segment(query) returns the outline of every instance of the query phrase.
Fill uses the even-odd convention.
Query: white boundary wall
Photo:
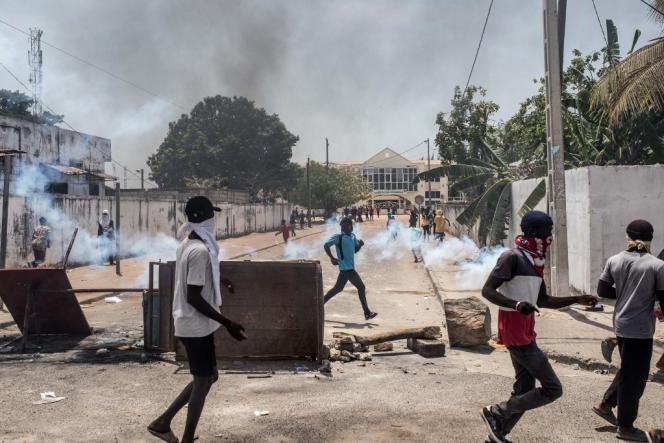
[[[646,166],[593,166],[566,171],[567,215],[569,271],[571,288],[576,292],[594,294],[599,276],[606,261],[609,257],[625,249],[625,227],[631,221],[638,218],[646,219],[653,224],[655,231],[652,251],[656,256],[664,247],[664,165]],[[506,246],[511,247],[513,238],[519,231],[520,218],[516,216],[517,211],[539,180],[526,180],[512,184],[512,218],[509,237],[506,242]],[[545,210],[546,206],[544,199],[536,209]]]
[[[24,266],[28,260],[32,260],[31,237],[33,229],[42,215],[49,217],[54,208],[69,221],[67,228],[53,228],[51,247],[47,252],[47,264],[56,264],[62,260],[72,233],[73,226],[77,226],[91,235],[96,237],[97,229],[97,221],[103,209],[108,209],[115,220],[115,197],[56,196],[36,194],[30,197],[10,196],[8,216],[8,242],[7,267]],[[178,227],[185,221],[184,203],[174,200],[129,198],[123,197],[120,204],[121,213],[120,222],[121,241],[129,243],[121,249],[131,249],[131,242],[162,234],[174,238]],[[289,204],[249,204],[243,205],[213,202],[223,210],[217,217],[217,238],[236,236],[253,232],[276,231],[282,219],[287,218],[292,208]],[[74,256],[80,257],[86,253],[80,250],[84,242],[77,239]]]

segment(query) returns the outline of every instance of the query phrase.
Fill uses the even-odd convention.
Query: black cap
[[[525,235],[531,235],[537,237],[542,237],[550,235],[553,225],[553,221],[549,215],[541,211],[534,210],[526,213],[523,217],[520,224],[522,231]]]
[[[214,211],[220,212],[221,208],[213,206],[212,202],[206,196],[196,196],[189,199],[186,204],[184,212],[187,216],[188,221],[195,223],[199,223],[214,217]]]
[[[654,232],[653,226],[647,221],[642,219],[638,219],[629,223],[626,229],[627,236],[633,240],[652,241]]]

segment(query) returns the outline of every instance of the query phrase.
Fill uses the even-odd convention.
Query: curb
[[[426,265],[424,265],[427,275],[432,285],[436,296],[441,306],[442,310],[442,330],[441,328],[442,336],[442,340],[450,347],[449,333],[448,330],[445,309],[444,300],[442,292],[439,288],[437,283],[430,270]]]

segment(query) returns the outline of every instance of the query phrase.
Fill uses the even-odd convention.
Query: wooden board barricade
[[[319,261],[221,261],[220,268],[222,277],[228,279],[234,284],[235,291],[232,295],[222,285],[222,311],[225,316],[243,325],[249,338],[242,342],[235,341],[222,326],[215,334],[216,353],[218,358],[259,358],[268,359],[291,358],[307,358],[318,359],[322,352],[324,319],[322,273]],[[169,342],[166,338],[166,333],[172,330],[172,314],[165,315],[164,309],[156,309],[155,305],[172,307],[172,291],[174,287],[174,262],[158,263],[159,275],[159,302],[154,302],[156,296],[147,291],[145,307],[152,315],[146,315],[146,349],[169,350],[167,345],[174,345],[177,359],[184,360],[186,355],[181,344],[175,339]]]

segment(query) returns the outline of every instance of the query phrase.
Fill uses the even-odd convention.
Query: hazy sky
[[[324,159],[324,137],[330,137],[330,159],[365,159],[386,145],[401,151],[435,134],[435,113],[448,110],[454,86],[465,84],[490,0],[247,0],[243,1],[163,0],[3,0],[0,18],[22,29],[38,27],[44,30],[43,39],[182,105],[182,109],[139,91],[44,45],[44,102],[58,112],[77,130],[111,138],[114,158],[134,169],[144,167],[147,156],[155,151],[165,135],[169,124],[206,95],[245,95],[269,112],[279,114],[289,130],[301,138],[294,151],[294,159]],[[497,117],[505,120],[516,110],[519,102],[536,90],[531,80],[543,75],[542,8],[541,0],[495,0],[472,82],[488,88],[488,97],[502,106]],[[624,51],[629,47],[635,27],[643,31],[640,45],[659,35],[659,28],[648,19],[648,8],[637,0],[595,0],[602,20],[614,18]],[[566,59],[574,47],[586,52],[603,47],[604,42],[590,0],[568,0]],[[0,23],[0,59],[27,83],[29,38]],[[21,87],[4,71],[0,69],[0,88],[16,89]],[[412,159],[426,155],[424,145],[408,154]]]

